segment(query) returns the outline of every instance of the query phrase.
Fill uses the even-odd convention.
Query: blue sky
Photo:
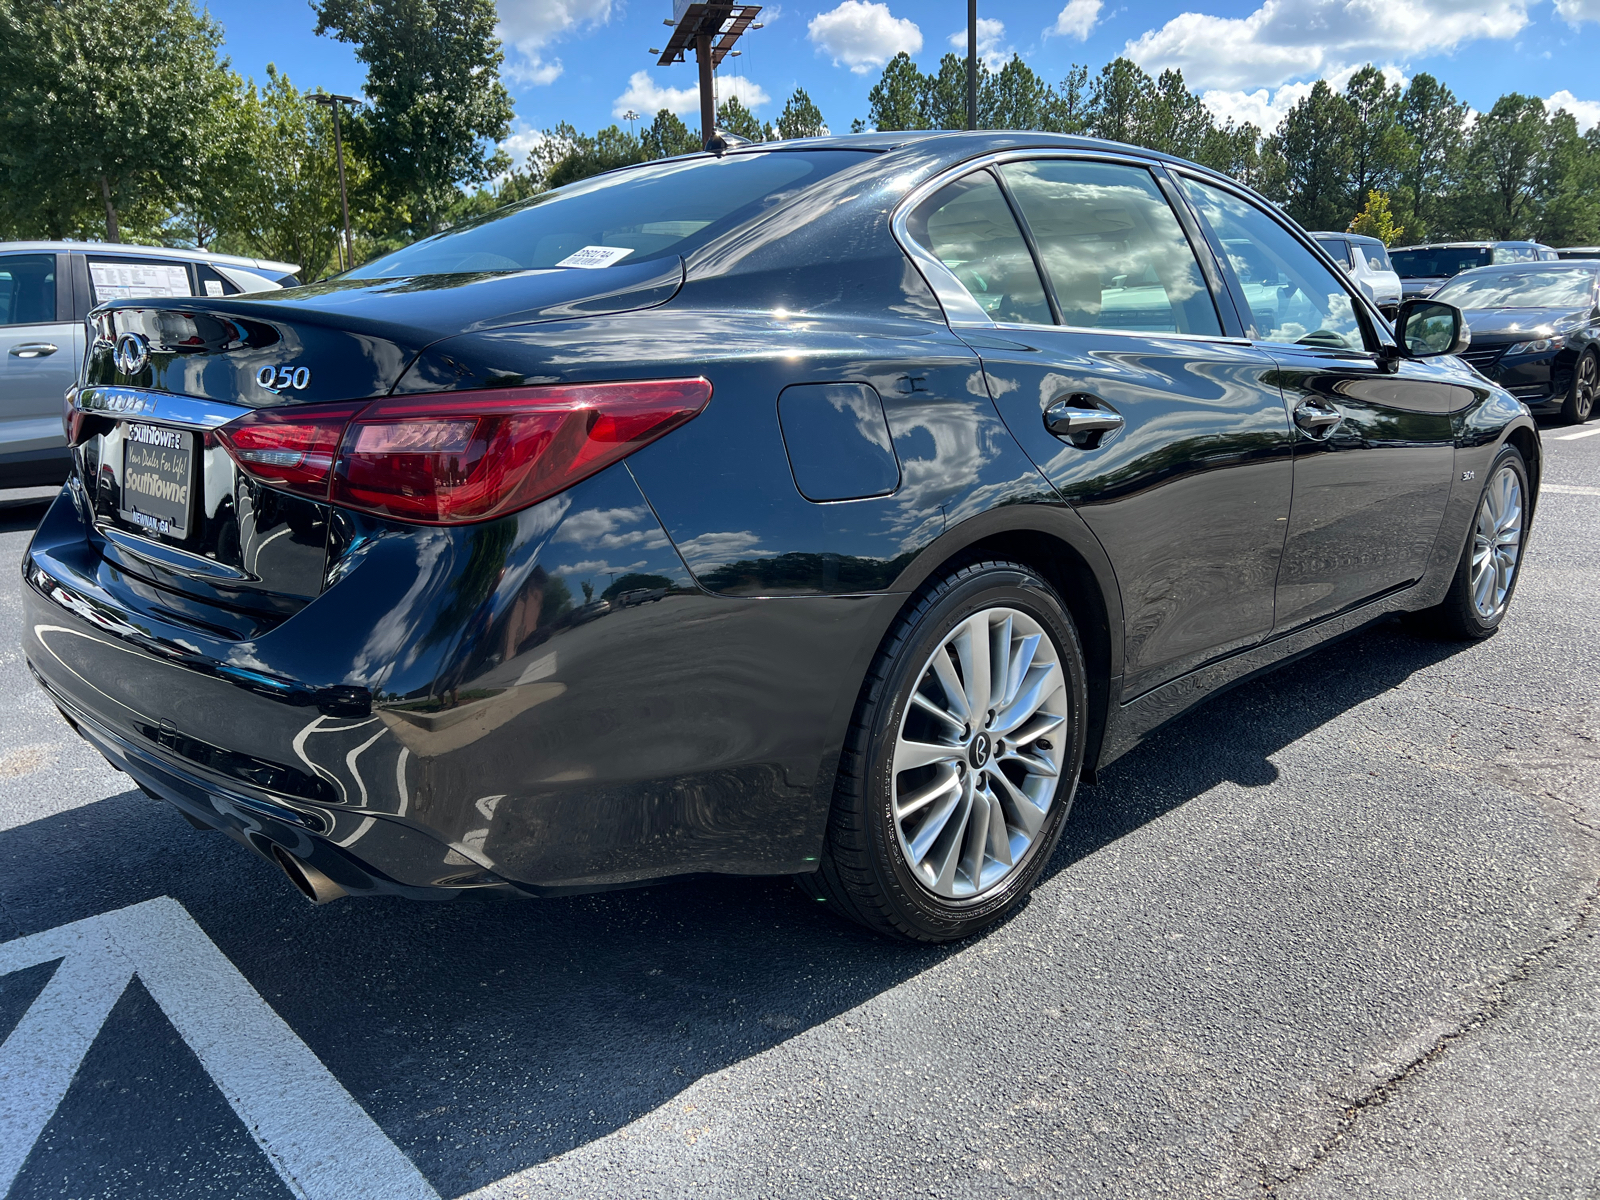
[[[1178,66],[1218,113],[1269,126],[1320,77],[1341,85],[1351,70],[1371,60],[1402,80],[1423,69],[1437,75],[1465,101],[1481,109],[1509,90],[1534,94],[1573,110],[1584,128],[1600,120],[1600,0],[1308,0],[1119,4],[1114,0],[979,0],[982,48],[996,61],[1014,50],[1052,83],[1076,61],[1094,68],[1124,53],[1152,71]],[[506,80],[517,105],[513,152],[562,119],[591,131],[630,107],[648,117],[665,105],[696,121],[693,63],[660,69],[648,49],[662,45],[670,0],[500,0],[501,34],[506,44]],[[887,57],[904,48],[926,68],[965,36],[965,0],[847,0],[831,3],[768,4],[760,17],[766,27],[742,39],[744,54],[722,73],[723,94],[735,90],[762,118],[774,119],[796,85],[807,89],[835,131],[868,114],[866,95]],[[260,79],[273,61],[298,85],[358,94],[364,76],[349,47],[315,35],[312,7],[292,1],[211,0],[210,10],[225,28],[227,52],[240,72]]]

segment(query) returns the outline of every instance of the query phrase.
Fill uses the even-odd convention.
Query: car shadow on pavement
[[[0,834],[0,941],[166,894],[176,898],[444,1196],[456,1195],[604,1136],[658,1109],[656,1121],[678,1117],[668,1103],[694,1081],[760,1054],[940,964],[960,950],[891,944],[835,918],[783,880],[701,878],[606,894],[526,903],[347,901],[313,909],[271,867],[220,834],[195,832],[175,812],[133,790]],[[1276,779],[1272,753],[1458,648],[1412,638],[1393,622],[1322,650],[1287,672],[1250,682],[1156,734],[1085,788],[1045,879],[1225,781],[1256,787]],[[151,1116],[183,1106],[161,1090],[182,1071],[161,1069],[163,1055],[183,1054],[151,1005],[114,1027],[131,1045],[98,1059],[94,1080],[77,1079],[51,1127],[94,1126],[95,1137],[71,1139],[72,1152],[38,1151],[18,1182],[30,1194],[85,1194],[115,1179],[128,1154],[153,1154],[155,1141],[184,1137]],[[0,1009],[9,1026],[29,1000],[11,994]],[[12,987],[43,988],[36,972]]]
[[[43,518],[55,496],[40,497],[23,492],[18,494],[21,498],[14,498],[5,491],[0,490],[0,534],[32,531]]]

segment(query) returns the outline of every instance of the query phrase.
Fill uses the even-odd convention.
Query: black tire
[[[1420,632],[1452,640],[1480,640],[1491,636],[1501,625],[1514,596],[1526,547],[1530,492],[1527,468],[1521,453],[1513,445],[1502,446],[1486,473],[1465,539],[1465,544],[1449,589],[1444,600],[1437,606],[1412,614],[1409,623]],[[1479,515],[1490,487],[1503,467],[1512,470],[1521,484],[1522,510],[1518,552],[1504,599],[1489,616],[1480,613],[1473,599],[1472,571]]]
[[[916,942],[945,942],[967,937],[1000,918],[1030,891],[1053,851],[1074,797],[1084,758],[1087,702],[1085,661],[1075,627],[1059,597],[1035,571],[1013,562],[984,561],[960,568],[936,582],[925,585],[886,636],[863,685],[841,759],[825,849],[818,872],[796,878],[803,890],[840,913],[882,934]],[[947,899],[928,889],[913,871],[902,850],[892,808],[894,747],[910,697],[930,656],[958,625],[983,610],[1002,607],[1021,611],[1038,623],[1052,640],[1064,680],[1068,719],[1060,734],[1060,773],[1042,825],[1025,853],[1002,880],[968,900]]]
[[[1593,414],[1597,397],[1600,393],[1600,357],[1592,351],[1584,351],[1574,368],[1568,394],[1560,409],[1560,418],[1563,424],[1581,425],[1588,421]]]

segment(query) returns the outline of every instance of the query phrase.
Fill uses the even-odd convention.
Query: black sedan
[[[1600,262],[1573,261],[1484,267],[1462,273],[1441,288],[1434,298],[1464,310],[1471,332],[1471,346],[1460,355],[1539,414],[1557,415],[1565,423],[1582,424],[1592,417],[1600,381]]]
[[[1511,603],[1541,467],[1537,428],[1517,400],[1452,356],[1466,337],[1457,310],[1424,300],[1401,307],[1397,337],[1306,234],[1248,189],[1194,165],[1119,145],[1030,133],[875,134],[761,145],[634,166],[538,196],[319,285],[251,297],[116,301],[93,312],[87,373],[69,411],[76,471],[38,530],[25,561],[26,659],[67,720],[149,793],[272,860],[315,901],[350,893],[526,896],[608,888],[703,871],[790,875],[838,911],[892,936],[942,941],[978,930],[1010,908],[1044,870],[1079,783],[1215,690],[1397,611],[1449,636],[1487,637]]]

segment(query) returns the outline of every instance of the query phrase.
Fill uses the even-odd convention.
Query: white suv
[[[189,250],[118,244],[37,241],[0,243],[0,489],[60,484],[71,466],[62,423],[63,395],[76,379],[85,351],[85,319],[91,307],[110,299],[133,297],[222,296],[298,286],[297,265]]]
[[[1350,233],[1316,232],[1311,235],[1344,271],[1361,285],[1383,314],[1392,320],[1402,299],[1402,284],[1390,261],[1384,244],[1377,238]]]

